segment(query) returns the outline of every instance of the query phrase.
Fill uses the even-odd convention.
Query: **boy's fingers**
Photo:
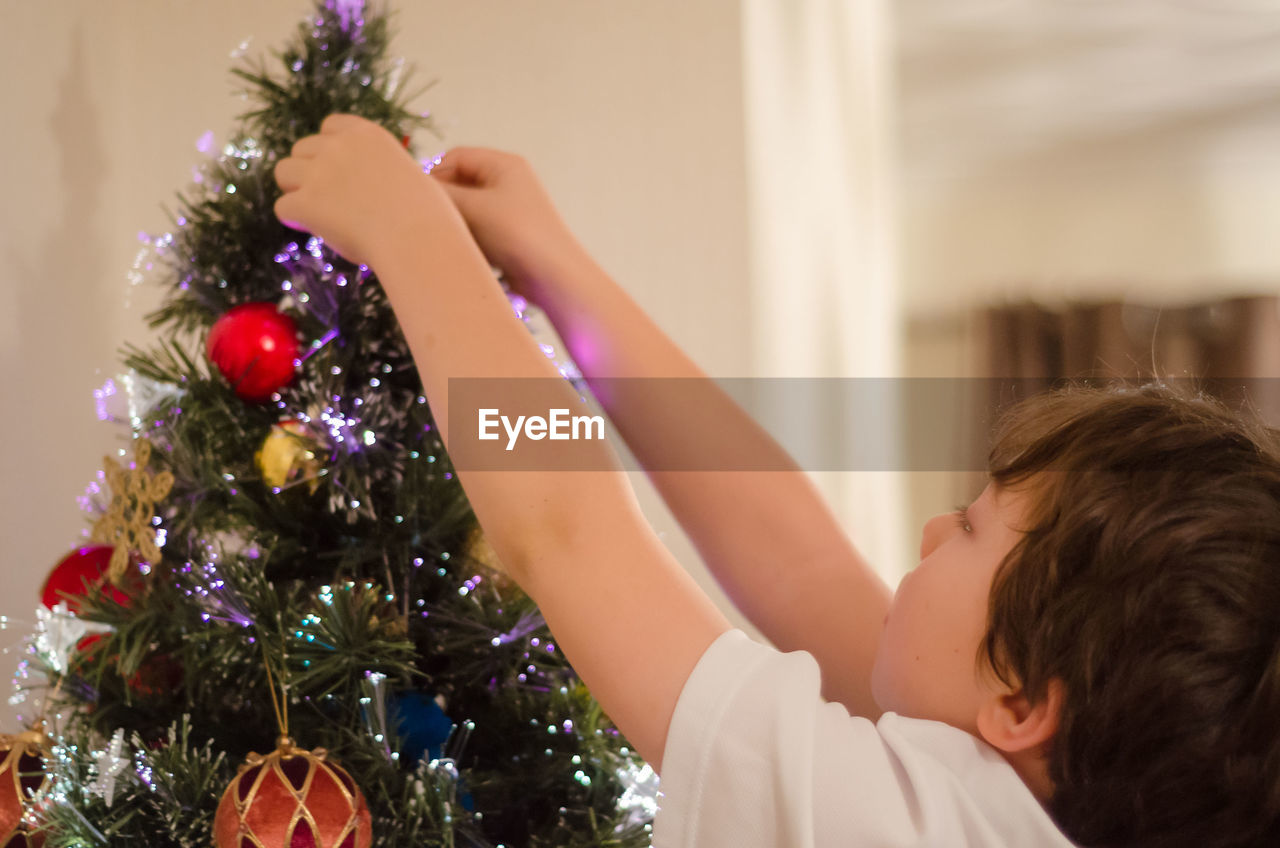
[[[290,152],[290,157],[299,158],[307,158],[312,157],[318,154],[326,141],[319,135],[310,135],[301,138],[295,142]]]
[[[433,166],[429,172],[430,175],[439,179],[443,182],[457,182],[463,179],[456,162],[450,158],[448,153],[442,155],[438,163]]]
[[[281,195],[274,204],[273,210],[277,218],[286,226],[292,229],[306,232],[310,231],[301,220],[304,204],[301,200],[298,192]]]
[[[340,113],[332,113],[323,119],[320,129],[320,134],[331,134],[341,132],[363,123],[363,119],[353,114]]]
[[[293,157],[287,157],[275,163],[274,174],[277,183],[283,192],[289,192],[296,191],[304,182],[308,169],[308,161]]]
[[[432,170],[432,174],[440,176],[444,180],[463,183],[486,184],[497,162],[505,155],[500,151],[477,147],[455,147],[446,152],[442,157],[440,164]]]
[[[439,161],[435,162],[427,169],[427,173],[432,176],[439,177],[443,179],[449,179],[452,175],[452,166],[445,163],[442,156]]]

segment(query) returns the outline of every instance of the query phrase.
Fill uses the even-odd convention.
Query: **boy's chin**
[[[899,716],[913,718],[927,717],[928,711],[921,702],[921,694],[909,679],[905,678],[900,671],[896,674],[892,661],[877,653],[871,673],[871,693],[873,701],[882,712],[892,712]]]
[[[881,657],[877,655],[873,664],[871,675],[871,693],[873,701],[882,712],[899,712],[895,707],[899,704],[892,693]]]

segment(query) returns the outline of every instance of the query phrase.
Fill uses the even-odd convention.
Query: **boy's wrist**
[[[412,245],[435,238],[445,237],[449,227],[461,228],[461,232],[469,237],[465,223],[440,187],[430,182],[430,178],[424,175],[422,180],[406,186],[404,192],[387,205],[387,216],[379,230],[379,237],[373,246],[368,263],[375,271],[398,258]]]
[[[549,315],[568,302],[578,299],[584,286],[591,286],[590,281],[599,270],[594,260],[576,239],[569,235],[553,247],[541,246],[536,250],[524,251],[521,258],[503,270],[513,287]]]

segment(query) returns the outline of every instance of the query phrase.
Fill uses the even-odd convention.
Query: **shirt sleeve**
[[[660,782],[659,809],[654,823],[653,848],[750,848],[768,846],[815,848],[842,845],[906,846],[920,844],[920,811],[903,766],[869,719],[851,716],[842,705],[822,700],[819,666],[808,652],[783,653],[752,640],[736,628],[719,636],[701,657],[682,690],[669,727]]]

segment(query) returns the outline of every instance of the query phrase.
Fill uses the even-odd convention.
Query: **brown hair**
[[[988,464],[994,485],[1031,489],[1025,534],[1002,562],[992,582],[986,636],[978,656],[1007,684],[1019,683],[1034,703],[1042,699],[1052,678],[1065,684],[1059,727],[1046,752],[1053,793],[1046,806],[1063,833],[1080,845],[1143,848],[1280,845],[1280,432],[1209,398],[1155,383],[1135,388],[1093,389],[1072,386],[1030,398],[1002,417]]]

